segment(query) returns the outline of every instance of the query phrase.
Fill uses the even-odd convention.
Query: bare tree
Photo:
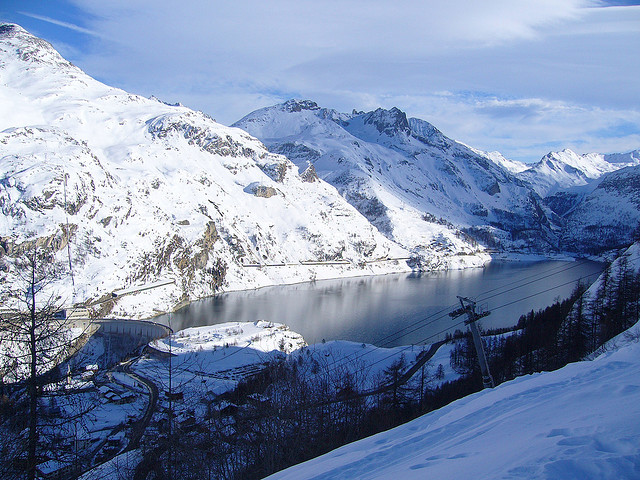
[[[27,432],[25,467],[27,478],[34,479],[39,458],[38,453],[39,427],[39,401],[43,384],[47,383],[56,365],[64,358],[71,343],[71,337],[62,309],[62,299],[57,295],[52,287],[53,282],[61,277],[62,271],[49,250],[39,247],[33,242],[19,257],[10,260],[12,282],[5,281],[0,296],[4,306],[0,319],[0,371],[3,377],[16,385],[23,387],[26,392]]]

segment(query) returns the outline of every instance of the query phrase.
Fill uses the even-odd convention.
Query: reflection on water
[[[309,343],[338,339],[343,339],[385,346],[402,345],[434,341],[444,336],[444,332],[465,328],[462,317],[453,321],[447,313],[458,306],[457,294],[477,299],[478,304],[491,310],[492,314],[481,321],[484,327],[498,327],[514,325],[523,313],[549,305],[557,298],[566,298],[573,289],[577,280],[584,277],[584,283],[591,283],[602,269],[602,264],[588,261],[567,262],[557,261],[530,262],[493,262],[483,269],[472,269],[424,274],[405,274],[322,281],[223,294],[191,304],[171,315],[171,326],[175,331],[192,326],[209,325],[232,321],[254,321],[260,319],[287,324],[292,330],[302,334]],[[168,317],[162,316],[155,320],[167,325]]]

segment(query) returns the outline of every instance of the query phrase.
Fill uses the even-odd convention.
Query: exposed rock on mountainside
[[[637,177],[640,166],[640,151],[636,150],[627,153],[603,155],[594,153],[579,155],[570,150],[548,153],[540,162],[516,175],[530,184],[538,194],[544,197],[544,202],[558,217],[557,221],[562,227],[560,249],[580,254],[599,254],[605,251],[627,246],[638,238],[638,226],[640,222],[640,210],[639,206],[640,191]]]
[[[566,224],[563,234],[563,245],[569,251],[597,254],[615,248],[619,248],[627,246],[640,238],[640,165],[621,169],[603,176],[595,189],[584,196],[581,200],[566,216]]]

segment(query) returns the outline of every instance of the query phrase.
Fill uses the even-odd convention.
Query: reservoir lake
[[[492,312],[480,321],[483,328],[509,327],[515,325],[522,314],[543,308],[570,295],[578,280],[590,285],[604,268],[603,264],[586,260],[566,261],[546,260],[536,262],[494,261],[483,268],[416,274],[399,274],[319,281],[308,283],[267,287],[261,289],[226,293],[194,302],[172,314],[158,317],[153,320],[169,326],[175,331],[190,327],[212,325],[227,322],[249,322],[264,320],[287,324],[290,329],[303,335],[309,344],[332,340],[347,340],[372,344],[384,347],[415,344],[432,343],[445,337],[445,333],[467,328],[464,323],[465,317],[452,318],[447,314],[460,306],[458,295],[467,297],[477,302],[478,309]]]

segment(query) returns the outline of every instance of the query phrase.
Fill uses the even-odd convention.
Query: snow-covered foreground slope
[[[571,364],[557,371],[526,376],[464,398],[404,425],[343,447],[318,458],[293,467],[269,477],[273,479],[384,479],[393,478],[414,479],[435,478],[458,479],[480,478],[485,479],[629,479],[640,478],[640,345],[638,338],[640,331],[637,326],[630,331],[635,334],[633,341],[622,335],[618,343],[628,342],[618,350],[603,355],[592,361]]]
[[[136,96],[97,82],[61,57],[51,46],[15,25],[1,24],[0,29],[0,209],[0,260],[6,280],[11,281],[10,262],[35,243],[53,247],[60,262],[72,262],[74,289],[70,277],[59,280],[55,287],[65,300],[92,303],[101,299],[95,313],[143,316],[170,309],[180,302],[209,295],[220,289],[230,290],[332,277],[408,271],[407,262],[379,262],[384,258],[409,256],[406,251],[384,237],[327,183],[299,175],[298,168],[284,157],[270,153],[260,142],[238,129],[221,126],[203,113]],[[110,291],[171,280],[175,281],[162,287],[109,301]],[[301,265],[302,261],[337,261],[341,265]],[[267,264],[275,266],[248,269],[244,264]]]
[[[461,230],[466,227],[481,230],[475,234],[487,246],[515,249],[533,248],[542,251],[553,248],[555,238],[551,222],[539,198],[528,185],[485,155],[446,137],[430,124],[420,119],[410,118],[396,108],[346,114],[319,107],[315,102],[291,100],[283,104],[255,111],[234,124],[262,140],[272,152],[284,154],[302,169],[312,166],[319,176],[338,188],[344,197],[390,238],[415,252],[421,253],[427,262],[453,265],[452,255],[465,256],[467,262],[481,263],[487,259]]]

